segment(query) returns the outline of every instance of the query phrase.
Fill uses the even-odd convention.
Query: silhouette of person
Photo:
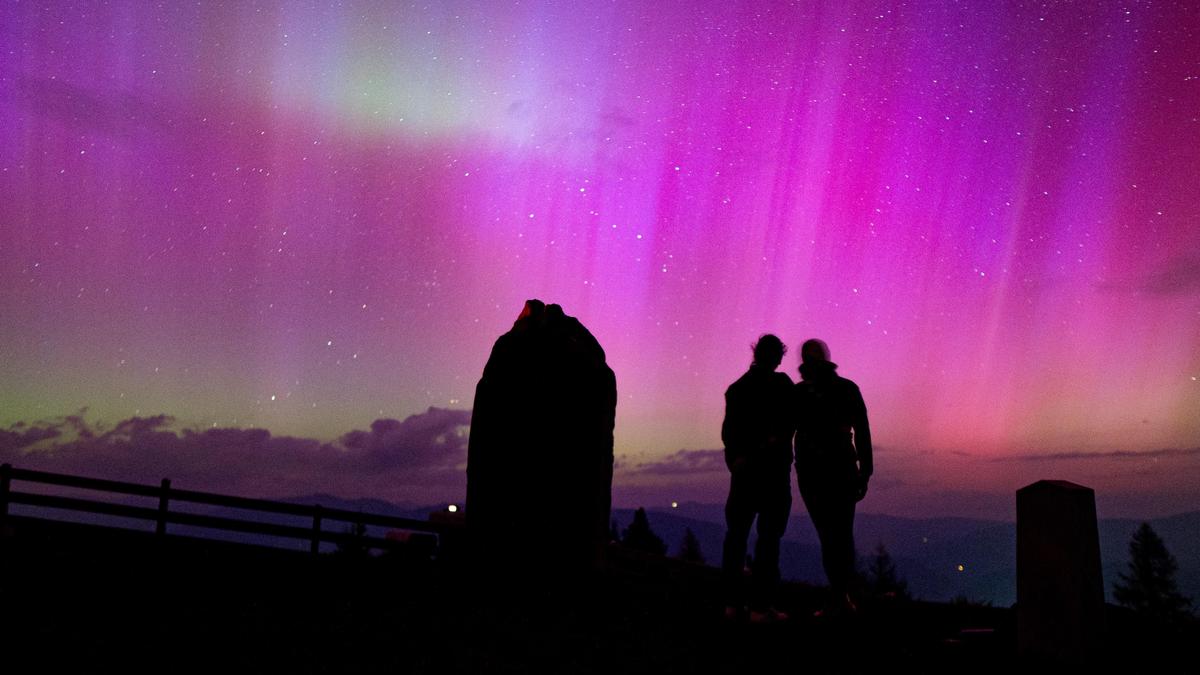
[[[845,613],[854,611],[855,607],[849,595],[849,586],[854,573],[853,523],[856,503],[864,498],[873,469],[871,440],[865,404],[859,389],[855,383],[838,375],[826,344],[821,340],[809,339],[801,347],[801,380],[796,386],[796,410],[795,461],[800,494],[820,539],[823,565],[831,590],[830,602],[821,613]]]
[[[478,564],[515,572],[536,562],[544,571],[583,571],[597,561],[607,541],[611,500],[616,384],[600,344],[578,320],[565,314],[560,306],[529,299],[511,329],[497,339],[476,389],[468,444],[466,524]]]
[[[780,576],[779,561],[780,540],[785,530],[792,502],[790,476],[793,455],[792,448],[793,422],[790,405],[794,385],[788,375],[775,371],[787,349],[778,337],[766,333],[753,346],[753,361],[748,371],[730,386],[725,393],[726,409],[721,431],[726,463],[731,475],[730,489],[725,508],[727,530],[723,544],[722,572],[727,618],[739,617],[747,603],[742,574],[750,528],[757,515],[757,539],[752,560],[749,599],[750,620],[758,622],[785,619],[785,615],[772,607]]]

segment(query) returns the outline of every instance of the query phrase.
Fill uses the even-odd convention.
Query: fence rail
[[[358,525],[373,525],[443,536],[447,526],[433,522],[340,509],[172,488],[169,480],[165,479],[157,486],[17,468],[4,463],[0,468],[0,535],[4,532],[10,505],[15,504],[143,520],[154,523],[156,535],[166,536],[168,524],[185,525],[223,531],[255,534],[309,541],[310,553],[317,554],[323,542],[387,550],[403,547],[404,542],[386,538],[321,529],[329,521]],[[18,481],[159,499],[157,507],[137,506],[110,501],[17,491],[13,490],[13,483]],[[265,513],[291,515],[310,519],[311,526],[288,525],[229,517],[170,510],[170,504],[179,502],[237,509]]]

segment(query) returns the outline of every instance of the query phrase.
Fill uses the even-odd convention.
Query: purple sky
[[[1190,3],[973,3],[550,2],[380,3],[4,3],[0,22],[0,456],[17,464],[266,496],[316,491],[414,501],[462,499],[461,445],[475,386],[491,345],[531,296],[559,303],[604,344],[619,384],[617,503],[659,505],[675,499],[722,500],[727,479],[717,457],[724,388],[747,367],[751,341],[772,331],[791,345],[820,336],[865,395],[879,448],[876,481],[863,509],[898,514],[1011,515],[1013,490],[1038,478],[1066,478],[1095,487],[1107,515],[1149,515],[1200,508],[1200,9]],[[795,379],[795,349],[783,366]]]

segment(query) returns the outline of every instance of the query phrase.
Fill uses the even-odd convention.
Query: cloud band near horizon
[[[353,429],[330,440],[273,434],[263,428],[179,428],[171,415],[136,416],[111,424],[86,419],[87,410],[47,420],[15,423],[0,431],[0,461],[25,468],[154,484],[166,476],[178,487],[266,498],[284,498],[324,492],[346,498],[374,498],[399,503],[461,503],[465,497],[467,448],[471,411],[431,408],[403,419],[378,418],[365,429]],[[1179,511],[1167,503],[1200,504],[1200,448],[1141,451],[1067,452],[986,457],[960,452],[915,451],[886,447],[876,454],[876,478],[863,509],[897,515],[964,515],[1009,518],[1011,491],[1042,478],[1062,478],[1097,488],[1098,498],[1157,512]],[[722,503],[729,483],[721,449],[681,449],[660,459],[617,456],[613,488],[615,506],[664,506],[674,502]],[[968,478],[948,483],[935,468]],[[1139,489],[1146,482],[1167,486],[1162,490]],[[802,501],[796,498],[794,509],[803,511]],[[1114,515],[1128,515],[1118,506]]]

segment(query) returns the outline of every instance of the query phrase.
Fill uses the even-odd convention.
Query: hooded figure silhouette
[[[476,390],[468,445],[466,523],[479,564],[520,566],[535,560],[562,569],[582,569],[591,566],[602,552],[609,532],[616,390],[615,379],[599,343],[581,323],[556,306],[529,299],[510,331],[497,339]]]

